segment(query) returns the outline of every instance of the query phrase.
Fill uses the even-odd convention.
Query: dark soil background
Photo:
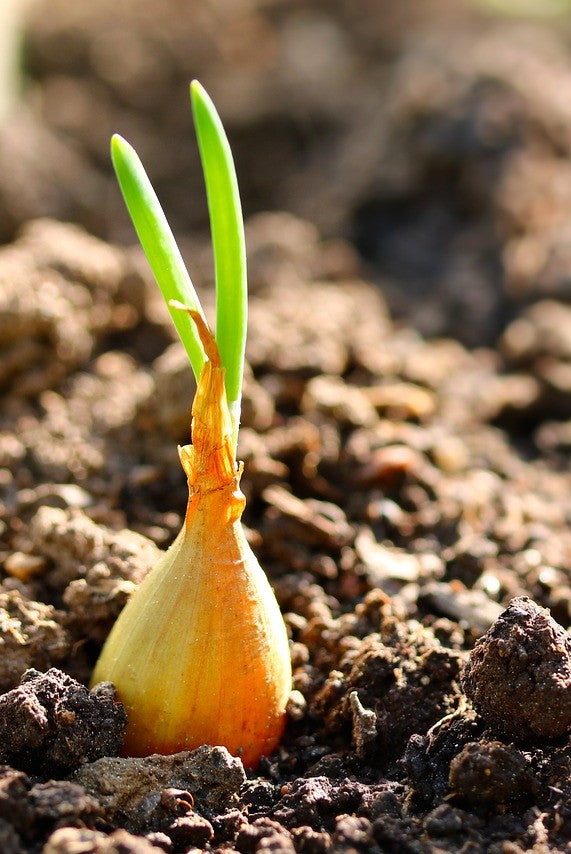
[[[20,89],[4,109],[0,132],[0,841],[1,854],[119,854],[208,850],[250,852],[542,852],[571,850],[571,471],[571,23],[567,14],[547,20],[503,18],[457,0],[187,0],[35,0],[25,18]],[[247,220],[251,294],[247,376],[240,446],[249,537],[273,584],[291,636],[294,683],[284,744],[253,773],[218,746],[148,760],[119,758],[124,716],[110,688],[85,689],[102,642],[130,593],[178,532],[187,499],[175,444],[188,442],[193,385],[190,370],[133,234],[109,165],[109,136],[117,130],[134,144],[148,168],[204,301],[211,306],[212,274],[205,199],[188,102],[188,80],[198,77],[216,101],[234,150]]]

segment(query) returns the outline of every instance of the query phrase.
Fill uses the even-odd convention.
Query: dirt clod
[[[425,806],[437,803],[447,794],[449,785],[449,770],[451,761],[462,749],[466,744],[472,742],[482,734],[483,726],[472,709],[468,713],[463,710],[444,718],[433,726],[426,735],[414,734],[409,740],[402,761],[410,786],[409,801],[416,806]]]
[[[51,780],[33,785],[31,780],[24,774],[2,765],[0,769],[0,827],[3,822],[8,822],[12,825],[17,836],[22,839],[24,846],[50,833],[56,828],[63,826],[92,827],[103,815],[100,804],[79,785],[63,780]]]
[[[68,510],[43,506],[31,520],[30,534],[35,550],[52,559],[53,565],[47,579],[50,586],[61,591],[63,600],[68,610],[67,624],[75,637],[80,639],[89,638],[101,643],[135,587],[158,560],[160,552],[155,545],[146,538],[132,531],[112,531],[96,524],[79,509]]]
[[[185,816],[176,819],[164,830],[171,840],[176,850],[186,850],[191,847],[203,847],[212,840],[214,833],[213,827],[209,821],[197,813],[191,813]]]
[[[87,826],[92,826],[96,820],[102,817],[102,811],[98,802],[92,797],[86,793],[82,786],[72,782],[51,780],[34,786],[30,791],[29,796],[34,814],[34,820],[40,827],[47,826],[57,827],[66,825]]]
[[[535,736],[554,738],[569,732],[571,728],[571,639],[566,631],[554,621],[546,609],[541,608],[528,598],[521,597],[514,600],[477,644],[472,652],[462,676],[462,686],[478,711],[495,732],[504,734],[515,740]]]
[[[239,832],[236,842],[236,849],[242,854],[253,854],[258,851],[282,851],[286,854],[293,854],[295,849],[288,831],[279,823],[267,818],[258,818]]]
[[[11,822],[17,832],[23,833],[32,823],[33,810],[30,803],[29,794],[32,784],[27,775],[7,766],[0,766],[0,819]]]
[[[127,718],[122,706],[117,702],[114,687],[107,683],[102,683],[90,691],[67,675],[53,668],[44,674],[31,669],[25,673],[20,686],[0,696],[0,760],[21,769],[49,774],[69,773],[88,761],[92,761],[102,756],[116,754],[121,746]]]
[[[53,606],[28,599],[17,590],[7,591],[0,586],[0,691],[12,689],[18,682],[23,673],[30,668],[44,669],[60,662],[69,654],[71,647],[71,637],[58,618],[58,613]]]
[[[159,854],[166,850],[140,837],[136,837],[124,830],[117,830],[109,835],[99,831],[82,828],[64,827],[55,831],[49,837],[43,850],[43,854]]]
[[[361,804],[366,787],[347,779],[333,782],[325,777],[316,776],[306,780],[301,778],[287,785],[287,790],[273,811],[273,818],[289,829],[301,825],[307,825],[317,831],[332,830],[334,825],[334,816],[355,811]]]
[[[0,849],[6,854],[24,854],[24,850],[21,844],[21,841],[12,824],[0,818]]]
[[[519,800],[524,802],[527,797],[533,793],[537,785],[525,756],[515,747],[492,741],[467,743],[452,761],[450,765],[449,785],[454,798],[473,806],[495,807],[501,811]]]

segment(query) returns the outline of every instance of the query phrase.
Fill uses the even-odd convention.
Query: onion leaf
[[[205,355],[194,324],[188,314],[171,307],[168,302],[175,299],[204,316],[200,302],[162,208],[138,155],[129,143],[116,133],[111,139],[111,157],[123,196],[143,249],[165,300],[178,333],[188,355],[197,383],[205,361]]]
[[[220,119],[212,101],[200,83],[194,79],[190,88],[192,109],[206,187],[214,256],[216,291],[216,339],[225,371],[225,385],[233,427],[233,444],[236,448],[240,415],[247,321],[247,284],[245,239],[243,220],[236,173],[229,143]]]

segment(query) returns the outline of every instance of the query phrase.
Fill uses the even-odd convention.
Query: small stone
[[[43,506],[62,509],[71,508],[84,508],[90,506],[93,502],[92,496],[84,489],[75,484],[47,484],[43,483],[32,490],[21,490],[17,498],[24,504],[38,507]]]
[[[307,711],[307,702],[303,694],[297,690],[292,690],[288,698],[286,709],[287,714],[290,719],[294,721],[299,721],[303,719]]]
[[[5,559],[4,564],[4,568],[7,574],[24,582],[26,582],[42,574],[47,565],[47,561],[42,556],[26,554],[22,552],[14,552]]]
[[[418,420],[427,420],[433,415],[436,408],[436,397],[432,391],[412,383],[388,383],[384,385],[379,385],[366,389],[367,397],[377,411],[385,413],[396,420],[403,418],[412,418]]]
[[[353,530],[341,508],[333,503],[312,499],[299,499],[281,486],[275,485],[266,488],[261,496],[269,505],[264,522],[264,539],[274,535],[309,546],[325,546],[331,549],[339,549],[350,542],[353,536]]]
[[[456,437],[449,435],[435,443],[432,449],[432,456],[435,463],[441,470],[449,474],[457,473],[463,471],[467,466],[469,462],[469,454],[466,446],[463,441]]]
[[[168,756],[157,755],[141,758],[124,758],[106,757],[84,765],[76,772],[74,780],[82,784],[103,806],[110,821],[121,821],[131,832],[139,832],[145,829],[158,810],[164,811],[160,805],[163,791],[167,788],[175,788],[192,794],[198,807],[209,813],[235,807],[238,803],[238,792],[245,781],[245,775],[242,763],[238,758],[232,757],[225,748],[204,746],[190,752],[186,751]]]
[[[356,471],[356,482],[362,486],[376,486],[384,488],[393,487],[408,476],[418,476],[419,472],[426,466],[426,459],[421,453],[405,445],[399,445],[395,444],[376,449],[365,463]]]
[[[406,583],[418,581],[421,575],[422,569],[418,555],[411,555],[402,550],[376,542],[370,530],[365,529],[358,534],[355,541],[356,554],[363,563],[372,586],[383,589],[387,583],[392,581]]]
[[[364,390],[357,387],[346,384],[341,378],[332,376],[318,376],[309,381],[304,395],[301,402],[301,410],[305,413],[315,410],[334,419],[339,424],[354,427],[372,426],[379,420],[373,404],[369,400]]]

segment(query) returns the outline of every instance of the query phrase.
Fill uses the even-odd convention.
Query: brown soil
[[[542,852],[570,850],[571,614],[571,323],[568,222],[571,70],[565,31],[482,19],[458,4],[405,2],[388,17],[377,2],[234,3],[123,3],[40,0],[35,7],[26,42],[28,90],[12,121],[0,129],[0,164],[23,157],[0,173],[0,487],[0,851],[80,854],[212,850],[250,852]],[[253,773],[219,746],[147,760],[118,757],[125,716],[111,688],[86,689],[101,644],[128,597],[178,531],[187,498],[175,444],[187,442],[193,386],[189,366],[139,250],[120,245],[133,239],[108,169],[109,131],[122,130],[140,149],[184,244],[194,278],[211,310],[211,268],[198,166],[186,160],[193,147],[184,87],[194,74],[210,88],[231,131],[246,201],[251,293],[248,361],[240,445],[249,537],[275,589],[290,634],[294,684],[283,745]]]

